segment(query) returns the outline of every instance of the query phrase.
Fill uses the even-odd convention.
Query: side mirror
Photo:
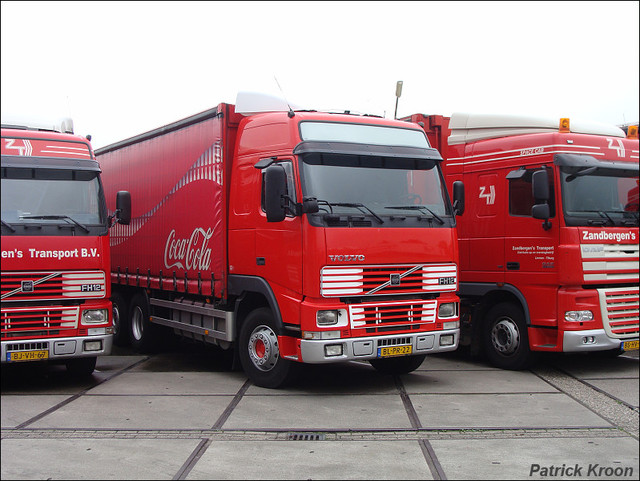
[[[313,197],[303,198],[302,211],[302,213],[311,214],[319,212],[319,207],[317,199]]]
[[[536,204],[532,206],[531,214],[533,218],[537,219],[544,220],[543,225],[544,230],[548,230],[551,228],[550,215],[550,207],[548,203],[550,198],[548,174],[546,170],[537,170],[532,175],[532,193]]]
[[[286,216],[285,206],[284,202],[286,194],[286,173],[284,167],[278,164],[274,164],[264,169],[264,187],[265,191],[264,195],[265,209],[268,222],[280,222],[284,220]]]
[[[548,201],[550,197],[549,192],[549,184],[548,175],[546,170],[537,170],[532,175],[532,190],[533,196],[536,201],[544,202]]]
[[[464,183],[461,181],[455,181],[453,184],[453,205],[454,215],[463,215],[465,208],[465,198]]]
[[[550,216],[550,210],[549,205],[545,203],[546,204],[539,204],[533,205],[532,210],[532,217],[536,219],[547,220]]]
[[[131,197],[129,191],[119,191],[116,195],[116,210],[115,217],[117,222],[124,225],[129,225],[131,218]]]

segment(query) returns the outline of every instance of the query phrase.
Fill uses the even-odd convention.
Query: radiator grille
[[[47,307],[37,308],[31,307],[17,308],[3,308],[1,316],[1,334],[2,340],[14,338],[60,337],[69,335],[69,329],[77,329],[78,323],[79,307]]]
[[[639,277],[639,270],[638,266],[639,256],[639,244],[581,244],[581,251],[584,281],[589,282],[616,281],[638,281]]]
[[[349,305],[351,323],[351,327],[354,331],[363,330],[367,334],[397,332],[415,330],[424,330],[425,326],[435,324],[436,317],[437,301],[414,300],[416,301],[386,303]]]
[[[616,288],[602,289],[598,290],[600,299],[601,311],[604,328],[609,336],[615,338],[625,338],[638,337],[639,333],[639,299],[640,287],[633,287],[631,288]]]
[[[362,296],[370,295],[409,294],[416,294],[428,292],[452,292],[457,290],[457,266],[453,264],[439,264],[435,265],[404,265],[382,266],[325,266],[321,272],[321,291],[323,297]]]
[[[87,299],[104,298],[106,294],[105,272],[101,271],[75,271],[73,272],[1,272],[1,294],[3,302],[58,300],[78,298]]]

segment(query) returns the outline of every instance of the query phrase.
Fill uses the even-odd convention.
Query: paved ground
[[[229,372],[214,349],[184,343],[170,353],[141,356],[119,347],[113,355],[99,360],[96,372],[87,381],[72,380],[61,366],[3,366],[1,406],[1,479],[494,479],[637,479],[639,471],[638,443],[638,351],[612,359],[593,356],[550,356],[530,371],[517,372],[497,370],[458,353],[431,356],[412,374],[400,376],[381,375],[365,363],[308,367],[297,386],[283,390],[262,389],[251,384],[242,372]]]

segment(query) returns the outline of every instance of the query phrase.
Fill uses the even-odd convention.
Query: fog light
[[[82,316],[82,324],[100,324],[104,323],[108,321],[108,311],[105,309],[94,309],[92,310],[87,310],[83,311]]]
[[[443,303],[439,305],[438,312],[438,318],[446,318],[455,317],[457,312],[457,303]]]
[[[98,351],[102,350],[102,341],[98,340],[99,341],[85,341],[84,344],[84,351]]]
[[[331,331],[303,331],[302,334],[303,339],[312,340],[317,340],[340,339],[340,330],[333,330]]]
[[[592,321],[594,317],[592,311],[588,310],[584,310],[580,311],[565,311],[565,320],[571,322],[581,322]]]
[[[325,357],[341,356],[343,353],[343,345],[341,344],[332,344],[330,345],[326,345],[324,348],[325,353]]]
[[[440,336],[440,340],[439,342],[440,346],[450,346],[454,344],[454,336],[452,335],[442,335],[444,336]]]
[[[443,322],[443,329],[452,329],[459,328],[459,321],[451,321],[447,322]]]
[[[583,344],[595,344],[595,337],[593,336],[584,336],[583,339]]]
[[[338,323],[339,312],[336,310],[319,310],[316,315],[317,321],[317,326],[327,326],[334,325]]]

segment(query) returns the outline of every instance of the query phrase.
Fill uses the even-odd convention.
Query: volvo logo
[[[31,279],[27,281],[21,281],[21,292],[34,292],[34,283]]]
[[[358,261],[362,262],[366,259],[364,255],[351,254],[348,254],[344,255],[330,255],[328,256],[331,262],[347,262]]]
[[[397,274],[391,274],[390,276],[390,280],[389,285],[392,286],[399,286],[401,283],[401,275],[396,273]]]

